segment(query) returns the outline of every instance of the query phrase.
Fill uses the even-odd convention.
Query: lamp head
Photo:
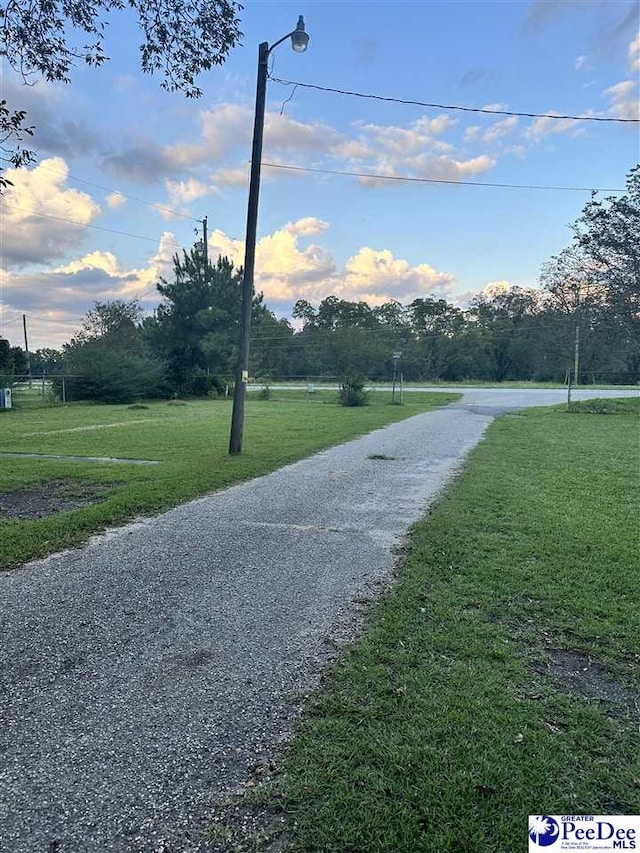
[[[304,18],[300,14],[296,28],[291,35],[291,42],[293,50],[300,53],[306,51],[309,39],[309,36],[305,30]]]

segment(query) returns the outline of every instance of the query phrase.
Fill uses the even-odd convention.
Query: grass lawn
[[[268,472],[331,445],[341,443],[382,426],[460,398],[455,394],[412,394],[402,407],[390,405],[390,394],[372,394],[370,406],[346,409],[336,404],[336,392],[317,392],[308,399],[304,392],[272,392],[269,401],[250,396],[247,403],[243,455],[228,457],[231,401],[195,401],[180,405],[160,401],[141,408],[122,405],[76,405],[49,407],[29,405],[0,413],[0,451],[160,460],[161,465],[139,466],[0,457],[0,493],[41,489],[47,484],[68,484],[71,495],[98,489],[104,492],[95,504],[37,519],[10,518],[0,512],[0,567],[5,569],[85,540],[91,533],[134,517],[156,513],[199,495]]]
[[[593,414],[593,403],[575,405],[579,415],[556,409],[538,409],[496,421],[472,455],[465,473],[427,518],[417,525],[394,592],[374,606],[363,638],[343,652],[325,680],[324,689],[311,698],[285,762],[284,771],[263,793],[272,807],[284,810],[295,851],[388,851],[392,853],[512,853],[526,849],[528,814],[640,814],[640,560],[639,539],[640,409],[637,399],[611,406],[609,414]]]

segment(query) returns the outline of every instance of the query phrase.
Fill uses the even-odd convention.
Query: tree
[[[41,348],[30,354],[32,371],[35,375],[44,373],[48,375],[61,374],[64,370],[64,355],[61,351],[51,348]]]
[[[33,127],[25,125],[26,112],[22,110],[16,110],[12,111],[8,108],[6,100],[0,100],[0,155],[11,163],[15,169],[27,165],[35,159],[33,152],[21,148],[17,146],[12,149],[4,144],[10,141],[21,142],[25,136],[33,136]],[[0,166],[0,195],[7,186],[13,186],[12,182],[3,175]]]
[[[66,399],[71,400],[87,399],[109,403],[130,402],[136,399],[166,396],[165,366],[161,361],[150,354],[140,328],[142,311],[137,301],[115,300],[111,302],[96,303],[94,308],[87,313],[82,328],[63,349],[64,357]],[[59,392],[62,378],[55,378],[54,386]]]
[[[538,305],[539,293],[532,289],[513,287],[506,291],[497,293],[491,297],[481,296],[472,301],[468,316],[472,321],[478,336],[481,350],[488,359],[490,378],[500,382],[506,379],[525,379],[530,377],[532,368],[531,357],[532,352],[531,341],[534,336],[535,316]]]
[[[25,81],[34,76],[41,76],[48,81],[69,82],[72,67],[78,60],[96,68],[108,60],[104,50],[104,35],[112,12],[122,12],[129,8],[134,10],[143,38],[140,48],[140,63],[143,72],[151,74],[160,71],[164,74],[160,85],[168,91],[182,90],[188,98],[202,95],[195,81],[200,73],[224,63],[230,51],[241,40],[238,13],[243,7],[234,0],[164,0],[155,4],[142,0],[13,0],[0,9],[0,54]],[[4,101],[0,103],[0,144],[12,139],[18,140],[33,131],[24,125],[25,111],[11,112]],[[16,167],[31,161],[32,153],[15,149],[10,159]],[[0,178],[0,191],[7,180]]]
[[[199,387],[208,381],[197,378],[205,375],[218,378],[209,381],[219,387],[232,375],[237,359],[242,293],[242,269],[236,269],[228,258],[220,256],[215,263],[206,261],[202,251],[194,249],[174,257],[173,281],[161,278],[157,288],[163,299],[154,316],[144,322],[145,334],[152,348],[168,362],[170,382],[177,393],[196,393],[192,382],[197,381]],[[262,294],[257,294],[253,301],[253,325],[258,329],[267,310],[262,303]]]
[[[565,332],[551,340],[551,348],[558,348],[558,341],[573,342],[577,331],[580,344],[580,372],[597,372],[610,381],[627,381],[636,382],[640,380],[640,164],[631,169],[627,177],[627,192],[619,197],[608,197],[600,201],[594,194],[573,226],[574,242],[542,268],[541,282],[549,297],[546,320],[557,310],[556,322],[564,315]],[[572,324],[570,331],[565,326]]]

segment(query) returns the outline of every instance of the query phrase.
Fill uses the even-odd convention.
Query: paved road
[[[494,415],[509,409],[562,401],[565,392],[468,390],[462,403],[401,422],[263,477],[177,508],[161,516],[97,538],[89,546],[60,554],[0,577],[0,850],[14,853],[151,853],[158,849],[172,853],[203,850],[199,840],[219,794],[246,780],[247,768],[269,755],[275,743],[287,736],[298,711],[300,696],[314,686],[327,655],[327,640],[347,636],[358,611],[352,602],[371,595],[389,578],[393,564],[392,547],[420,515],[483,434]]]

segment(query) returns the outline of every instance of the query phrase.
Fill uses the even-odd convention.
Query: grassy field
[[[640,428],[638,400],[627,400],[600,414],[593,404],[576,404],[576,414],[541,408],[495,422],[471,458],[464,476],[413,533],[410,550],[393,593],[373,607],[364,637],[344,651],[326,679],[324,689],[311,698],[284,765],[284,774],[251,797],[285,813],[292,837],[290,850],[410,853],[510,853],[526,849],[528,814],[640,814],[640,568],[638,515]]]
[[[305,392],[273,392],[269,401],[250,397],[246,411],[244,448],[241,457],[227,456],[231,401],[200,401],[184,403],[153,403],[143,407],[79,405],[44,407],[32,404],[0,414],[0,450],[51,454],[160,460],[161,465],[143,466],[0,457],[0,492],[39,490],[52,483],[66,487],[67,496],[81,497],[90,492],[103,491],[95,504],[38,519],[0,518],[0,568],[7,568],[85,540],[93,532],[137,516],[153,514],[194,497],[270,471],[333,444],[340,443],[390,423],[457,399],[459,394],[412,394],[403,407],[390,405],[390,395],[374,394],[368,407],[348,409],[335,404],[336,393],[318,392],[307,399]]]

